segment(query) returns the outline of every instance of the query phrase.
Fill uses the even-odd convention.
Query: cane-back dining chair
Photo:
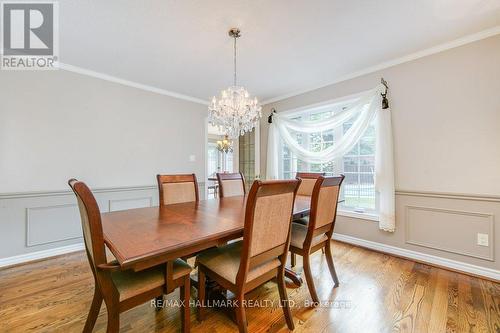
[[[282,181],[254,181],[249,193],[246,206],[243,240],[220,247],[208,250],[197,256],[199,284],[199,300],[204,302],[206,277],[216,281],[223,288],[231,291],[236,295],[235,304],[236,316],[239,332],[247,332],[247,321],[245,311],[244,295],[273,278],[277,279],[280,298],[282,302],[284,315],[288,328],[293,330],[294,326],[291,312],[288,301],[284,278],[285,266],[290,239],[291,220],[296,192],[301,180],[284,180]],[[203,321],[205,309],[202,305],[198,310],[198,319]]]
[[[197,179],[195,174],[178,174],[174,175],[157,175],[157,179],[159,192],[160,206],[164,205],[188,202],[195,202],[199,201],[199,197]]]
[[[71,178],[68,183],[76,195],[81,217],[84,241],[88,260],[94,277],[95,285],[94,294],[90,310],[88,314],[83,332],[92,332],[102,304],[104,299],[108,316],[107,332],[112,333],[119,331],[119,314],[123,312],[153,299],[159,299],[180,286],[181,296],[186,305],[181,313],[182,319],[182,332],[189,332],[190,326],[190,311],[189,307],[190,289],[190,278],[191,266],[179,259],[168,262],[167,265],[161,265],[137,272],[128,270],[122,271],[116,260],[108,262],[106,255],[103,231],[100,210],[93,194],[86,184]]]
[[[304,219],[302,223],[292,223],[292,231],[290,251],[293,255],[301,255],[303,258],[303,267],[309,291],[314,302],[319,302],[311,271],[310,255],[315,252],[321,249],[325,249],[325,254],[328,266],[336,288],[339,283],[335,269],[331,252],[331,239],[334,229],[337,211],[337,206],[340,189],[344,176],[338,177],[318,177],[313,188],[311,200],[310,215]]]
[[[321,176],[325,176],[324,172],[320,173],[304,172],[297,172],[295,177],[302,180],[301,184],[297,192],[297,195],[307,196],[311,197],[312,195],[313,189],[317,179]],[[296,262],[296,255],[291,252],[291,266],[295,268]],[[305,220],[301,218],[297,218],[294,222],[303,224]]]
[[[297,195],[301,195],[310,196],[312,195],[313,189],[317,179],[321,176],[325,176],[324,172],[320,173],[304,172],[297,172],[296,174],[296,178],[300,178],[302,181],[300,186],[297,192]]]
[[[236,173],[217,173],[217,177],[219,186],[219,195],[221,198],[225,197],[238,196],[242,196],[246,194],[245,185],[245,180],[243,174],[240,172]]]

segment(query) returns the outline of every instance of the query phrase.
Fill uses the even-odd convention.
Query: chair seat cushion
[[[307,217],[304,217],[296,219],[293,220],[293,223],[296,223],[304,225],[308,225],[309,221],[309,216],[305,216]]]
[[[296,222],[292,223],[291,246],[301,249],[303,248],[303,244],[307,234],[308,226],[300,223],[294,223]],[[313,246],[328,239],[328,238],[324,233],[313,238],[312,245]]]
[[[165,274],[166,270],[165,265],[160,265],[142,271],[136,272],[132,271],[132,270],[112,272],[111,275],[114,283],[120,295],[120,301],[125,300],[161,286],[165,285]],[[191,268],[187,263],[180,259],[174,260],[173,279],[177,279],[191,272]]]
[[[243,241],[238,241],[225,245],[225,246],[213,248],[203,252],[196,257],[197,264],[204,266],[217,274],[226,280],[231,283],[236,284],[236,277],[239,270]],[[275,258],[256,267],[249,270],[246,282],[249,282],[270,271],[275,268],[280,266],[281,262]]]

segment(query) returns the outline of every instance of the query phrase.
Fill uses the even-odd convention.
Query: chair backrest
[[[249,268],[253,268],[263,263],[273,259],[280,258],[283,264],[286,257],[290,241],[290,229],[295,198],[297,189],[301,180],[283,180],[265,181],[255,180],[250,189],[246,205],[242,256],[239,270],[237,280],[242,281],[246,281]]]
[[[196,176],[195,174],[178,174],[176,175],[157,175],[159,193],[160,205],[164,205],[188,202],[192,202],[199,201],[198,186]]]
[[[340,192],[340,187],[344,179],[344,175],[340,175],[339,177],[329,177],[319,176],[315,183],[311,199],[311,205],[307,236],[304,242],[305,246],[311,244],[313,238],[322,234],[326,234],[329,238],[332,236],[337,212],[338,200]]]
[[[219,185],[219,196],[222,197],[241,196],[246,194],[244,177],[242,173],[238,172],[239,173],[216,173]]]
[[[301,195],[312,196],[313,189],[315,184],[318,177],[323,176],[326,174],[324,173],[315,173],[297,172],[296,174],[296,178],[300,178],[302,181],[300,186],[297,192],[297,195]]]
[[[95,277],[96,275],[96,267],[101,264],[105,264],[107,260],[106,257],[100,210],[93,194],[86,184],[75,179],[71,179],[67,182],[72,189],[76,196],[80,213],[83,233],[85,246],[89,262]]]

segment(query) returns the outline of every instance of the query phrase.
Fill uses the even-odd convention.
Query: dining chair
[[[197,256],[199,290],[198,295],[199,301],[204,302],[206,295],[206,278],[208,277],[218,283],[222,288],[232,291],[236,296],[234,301],[237,321],[239,332],[247,332],[247,324],[244,298],[245,294],[272,279],[277,279],[280,298],[286,322],[289,329],[293,331],[294,325],[287,295],[284,279],[285,266],[290,239],[291,218],[294,204],[295,196],[300,180],[261,181],[256,180],[252,185],[248,196],[245,213],[243,240],[205,251]],[[201,322],[204,318],[205,310],[203,303],[198,309],[198,318]]]
[[[328,266],[336,288],[339,284],[338,278],[335,269],[331,252],[331,239],[334,229],[337,211],[337,204],[340,191],[340,187],[344,179],[343,175],[336,177],[329,177],[319,176],[313,188],[311,200],[310,215],[304,219],[304,223],[299,223],[293,222],[292,226],[290,252],[294,255],[301,255],[303,258],[303,267],[309,291],[314,302],[319,302],[311,271],[310,255],[315,252],[324,248]]]
[[[320,173],[304,172],[297,172],[295,177],[302,180],[301,184],[297,192],[297,195],[302,195],[311,197],[312,195],[313,189],[317,179],[321,176],[325,176],[325,172]],[[296,255],[292,253],[291,256],[291,267],[295,267],[296,263]],[[304,220],[300,218],[293,221],[295,222],[304,224]]]
[[[207,188],[209,197],[213,192],[213,198],[217,198],[218,196],[219,189],[219,185],[218,185],[217,181],[211,181],[209,180],[207,184],[208,184]]]
[[[325,176],[324,172],[320,173],[304,172],[297,172],[296,174],[296,178],[298,178],[302,179],[301,185],[300,186],[297,192],[297,195],[301,195],[310,196],[312,195],[313,189],[317,179],[321,176]]]
[[[94,278],[95,284],[93,300],[86,321],[83,332],[92,332],[102,304],[104,299],[108,316],[107,332],[112,333],[119,331],[119,314],[130,309],[153,299],[162,299],[163,295],[168,294],[180,286],[180,292],[184,305],[181,313],[182,321],[182,332],[190,332],[190,310],[189,306],[190,292],[190,277],[191,267],[182,260],[169,261],[166,265],[161,265],[137,272],[129,270],[122,271],[116,260],[108,261],[106,256],[104,238],[100,210],[93,194],[86,184],[75,179],[70,179],[68,183],[76,196],[80,212],[84,240],[87,256]]]
[[[245,183],[244,175],[240,172],[236,173],[217,173],[217,177],[219,186],[219,195],[221,198],[225,197],[238,196],[243,196],[246,194]]]
[[[174,175],[157,175],[159,193],[160,205],[164,205],[188,202],[199,202],[199,197],[197,179],[195,174],[178,174]]]

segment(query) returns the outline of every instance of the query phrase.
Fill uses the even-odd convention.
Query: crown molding
[[[328,83],[312,87],[302,90],[272,98],[261,102],[262,106],[268,104],[306,93],[332,85],[381,70],[394,66],[448,50],[500,34],[500,25],[472,34],[429,48],[378,64],[340,77]]]
[[[75,73],[88,76],[123,85],[154,93],[171,97],[192,102],[205,105],[208,105],[208,101],[203,100],[198,98],[174,92],[151,86],[127,80],[117,77],[83,68],[68,64],[64,63],[59,63],[57,68],[64,70]]]

